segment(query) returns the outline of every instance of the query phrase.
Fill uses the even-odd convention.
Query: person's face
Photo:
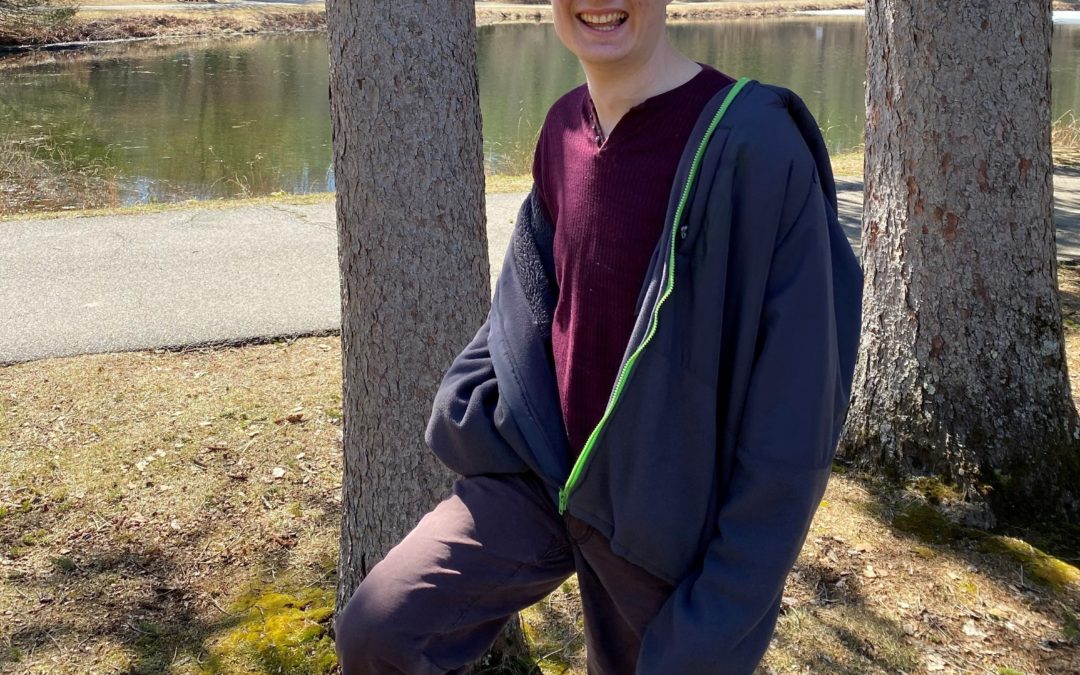
[[[655,53],[657,46],[664,37],[667,0],[552,0],[555,30],[566,47],[577,56],[584,66],[617,67],[621,65],[633,67],[642,65]]]

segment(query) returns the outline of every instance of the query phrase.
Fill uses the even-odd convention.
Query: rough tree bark
[[[330,59],[330,85],[342,301],[344,449],[343,505],[337,607],[342,608],[365,575],[448,491],[453,478],[424,445],[423,433],[441,375],[484,320],[490,300],[480,114],[475,59],[475,24],[473,3],[427,3],[417,0],[373,1],[330,0],[327,4]],[[522,632],[514,620],[500,644],[520,647]]]
[[[851,404],[839,453],[897,476],[928,470],[960,486],[974,504],[989,504],[996,515],[1080,517],[1080,430],[1067,375],[1058,291],[1053,219],[1050,96],[1050,42],[1052,27],[1049,0],[870,0],[867,8],[866,181],[861,254],[865,275],[862,339]]]

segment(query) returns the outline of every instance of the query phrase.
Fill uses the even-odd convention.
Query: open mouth
[[[576,16],[580,21],[592,29],[604,32],[614,30],[625,22],[628,18],[628,13],[623,11],[613,11],[615,12],[595,13],[580,13]]]

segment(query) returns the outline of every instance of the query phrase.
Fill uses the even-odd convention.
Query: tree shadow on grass
[[[262,541],[242,552],[234,552],[210,524],[220,515],[209,509],[201,526],[163,534],[160,527],[118,525],[95,534],[89,529],[48,540],[46,533],[63,531],[63,510],[48,507],[17,514],[19,522],[6,522],[0,540],[0,554],[12,551],[11,531],[42,532],[41,541],[31,546],[48,547],[50,568],[43,572],[39,551],[35,571],[10,573],[5,581],[23,598],[16,622],[7,622],[4,650],[0,648],[0,670],[23,663],[38,666],[49,662],[84,673],[108,664],[117,672],[134,674],[167,672],[172,666],[188,668],[181,672],[219,672],[219,664],[234,658],[247,665],[256,664],[265,672],[329,672],[326,658],[328,639],[316,646],[328,626],[332,603],[333,576],[323,571],[322,577],[329,590],[307,588],[297,581],[290,541]],[[271,619],[282,630],[304,631],[298,651],[281,650],[282,641],[295,640],[296,635],[269,635],[263,628]],[[243,568],[241,587],[228,586],[228,578],[207,580],[231,565]],[[312,668],[281,668],[298,658],[311,662]]]
[[[918,663],[918,653],[905,639],[904,631],[899,623],[866,602],[867,589],[856,575],[835,556],[833,549],[846,546],[840,540],[819,536],[823,543],[816,561],[797,564],[785,591],[785,601],[765,663],[757,673],[784,671],[849,674],[853,675],[871,672],[911,672]]]
[[[146,553],[89,551],[84,554],[78,567],[67,571],[59,570],[50,575],[22,581],[22,592],[40,598],[41,607],[29,609],[24,625],[10,634],[10,644],[22,654],[40,654],[45,650],[54,650],[61,661],[75,666],[83,659],[89,661],[92,650],[103,642],[120,647],[130,655],[130,662],[123,673],[156,673],[165,671],[178,655],[188,654],[198,661],[206,637],[236,625],[242,617],[222,612],[219,619],[200,618],[195,606],[203,604],[191,590],[176,585],[174,580],[181,573],[172,557],[162,551]]]
[[[937,558],[957,562],[964,573],[938,580],[938,588],[957,587],[959,597],[969,598],[968,616],[978,618],[996,631],[1003,626],[1015,632],[1010,616],[999,614],[985,602],[975,601],[981,594],[978,584],[989,584],[993,604],[1000,600],[1042,615],[1057,623],[1059,631],[1045,631],[1039,640],[1017,640],[1011,645],[1045,668],[1045,672],[1074,672],[1067,669],[1080,667],[1080,633],[1075,629],[1076,616],[1080,614],[1080,573],[1076,568],[1080,539],[1076,526],[1045,524],[1038,528],[1005,522],[989,532],[960,525],[947,518],[941,500],[949,490],[933,479],[915,479],[905,491],[871,476],[848,474],[850,478],[862,484],[874,498],[866,505],[865,511],[886,526],[917,555],[925,559]]]
[[[1058,265],[1058,294],[1061,302],[1063,322],[1067,331],[1080,328],[1080,259],[1075,260],[1059,260]]]

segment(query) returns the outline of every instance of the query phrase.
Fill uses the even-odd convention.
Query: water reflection
[[[163,45],[133,44],[100,50],[98,60],[83,54],[46,57],[61,60],[0,70],[0,134],[44,142],[76,164],[107,166],[117,175],[115,190],[121,203],[266,194],[277,191],[300,193],[335,189],[330,138],[326,41],[323,35],[309,34]],[[670,27],[673,40],[692,57],[736,76],[744,75],[795,89],[817,117],[833,153],[857,147],[862,141],[865,32],[860,18],[805,17],[736,21],[719,24],[681,24]],[[508,25],[481,28],[478,33],[478,60],[487,170],[494,173],[527,174],[537,131],[550,104],[584,79],[576,60],[562,47],[550,25]],[[1080,27],[1057,25],[1054,32],[1053,97],[1054,117],[1080,109]]]

